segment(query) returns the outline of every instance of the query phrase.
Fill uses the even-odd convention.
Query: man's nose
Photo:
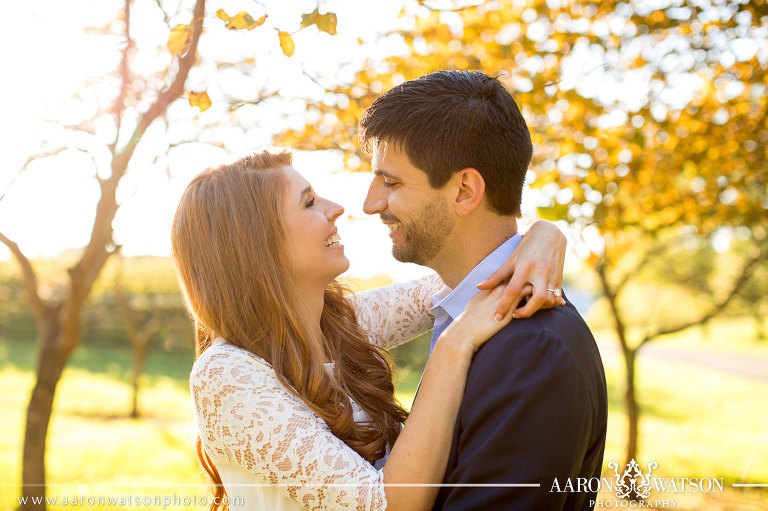
[[[375,177],[369,187],[369,189],[363,205],[363,209],[366,214],[373,215],[385,211],[387,207],[386,195],[381,184],[377,183],[377,179]]]

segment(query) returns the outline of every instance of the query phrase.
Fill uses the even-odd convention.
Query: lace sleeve
[[[214,461],[223,459],[236,464],[255,475],[257,481],[278,485],[289,498],[308,509],[316,510],[343,509],[362,511],[383,511],[386,507],[382,472],[377,470],[332,433],[325,422],[316,415],[300,400],[283,387],[269,365],[259,358],[232,345],[222,343],[211,346],[196,362],[190,376],[190,385],[199,430],[208,454]]]
[[[387,349],[405,343],[432,328],[434,319],[430,312],[432,305],[431,297],[445,285],[435,273],[416,280],[394,284],[357,293],[349,296],[355,307],[359,323],[367,333],[370,342]]]

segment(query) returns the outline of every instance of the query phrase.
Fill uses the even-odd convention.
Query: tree
[[[127,100],[131,99],[132,78],[130,68],[132,58],[131,1],[126,1],[122,18],[124,29],[124,41],[119,69],[120,89],[112,107],[112,115],[116,131],[114,139],[109,145],[110,164],[109,175],[104,177],[97,176],[100,194],[90,239],[77,263],[69,269],[66,290],[61,298],[53,300],[43,298],[39,291],[36,273],[30,261],[13,241],[0,233],[0,241],[7,245],[21,267],[25,287],[29,301],[36,315],[40,342],[35,384],[28,404],[23,455],[22,494],[30,500],[21,509],[40,508],[32,504],[31,499],[45,497],[45,445],[55,391],[63,370],[79,341],[81,316],[85,302],[94,283],[108,259],[117,249],[112,240],[112,223],[118,208],[116,193],[119,182],[125,174],[135,150],[149,126],[166,112],[169,105],[182,94],[189,71],[195,62],[205,9],[205,0],[196,0],[189,25],[186,30],[188,45],[186,51],[176,58],[175,76],[168,85],[156,91],[156,98],[147,108],[132,106]],[[128,111],[137,114],[137,120],[131,123],[127,115]],[[123,134],[126,130],[132,132],[126,142]]]
[[[500,0],[444,12],[424,6],[404,9],[402,16],[412,18],[412,28],[389,36],[403,41],[403,53],[363,65],[352,83],[329,87],[327,91],[347,100],[307,103],[307,117],[322,120],[282,134],[275,140],[306,149],[334,149],[344,151],[348,168],[368,168],[356,142],[356,126],[363,111],[382,91],[438,69],[477,69],[500,77],[514,93],[531,130],[535,149],[529,181],[543,199],[540,214],[547,219],[568,221],[579,243],[578,249],[596,271],[625,360],[625,400],[628,418],[626,460],[637,457],[639,411],[635,391],[637,354],[642,347],[664,335],[702,323],[721,313],[766,258],[765,242],[768,202],[764,195],[768,180],[767,45],[763,27],[768,20],[768,4],[763,0],[738,2],[670,0],[655,10],[642,1],[546,1],[516,2]],[[674,308],[638,318],[637,304],[627,302],[626,291],[642,278],[649,263],[686,264],[671,257],[685,247],[706,247],[718,230],[744,229],[750,249],[734,268],[719,268],[718,283],[708,283],[713,292],[687,298],[697,303],[688,315],[676,316]],[[691,283],[690,272],[677,272],[649,301],[678,292]]]
[[[766,332],[766,318],[768,318],[768,268],[764,265],[756,268],[753,276],[743,287],[732,304],[730,312],[736,315],[750,315],[755,327],[755,336],[757,340],[764,342],[768,339],[768,332]],[[741,247],[737,240],[737,246],[733,248],[734,252],[743,257],[742,252],[750,249],[749,245],[746,247]]]
[[[174,118],[170,113],[174,103],[183,98],[203,112],[213,104],[206,90],[188,90],[188,79],[193,68],[200,65],[198,48],[206,15],[206,0],[183,1],[175,14],[166,13],[161,2],[143,2],[125,0],[117,19],[107,25],[92,29],[94,37],[106,37],[112,42],[119,41],[119,61],[112,75],[97,77],[81,95],[87,94],[101,107],[94,117],[73,125],[58,123],[64,142],[34,155],[19,169],[19,174],[39,159],[54,162],[57,155],[69,151],[82,151],[92,159],[100,192],[88,243],[79,254],[77,262],[68,270],[62,290],[53,297],[43,297],[33,263],[16,243],[0,232],[0,241],[8,247],[20,268],[25,292],[36,318],[39,346],[36,380],[28,405],[23,453],[22,485],[23,509],[45,509],[45,502],[34,506],[33,499],[45,498],[45,445],[55,392],[63,370],[79,342],[83,309],[94,284],[109,258],[119,250],[113,239],[112,224],[119,207],[116,193],[123,177],[128,173],[141,151],[159,151],[158,157],[164,156],[163,152],[190,141],[180,136],[170,137],[167,147],[158,149],[155,137],[145,137],[151,126],[164,125],[167,131]],[[244,11],[231,16],[221,8],[215,14],[217,26],[249,32],[265,24],[267,15],[256,18]],[[148,25],[159,20],[167,26],[168,45],[159,52],[152,41],[146,42],[146,31],[136,40],[135,24]],[[302,16],[301,30],[312,25],[329,34],[335,34],[336,18],[334,13],[321,13],[317,9]],[[223,101],[230,113],[245,105],[256,105],[278,93],[258,89],[255,98],[243,99],[228,97]],[[292,33],[273,26],[275,39],[286,58],[293,54],[295,46]],[[241,63],[244,75],[252,73],[255,63],[252,56]],[[147,71],[147,61],[138,55],[153,62],[168,62],[152,71]],[[192,132],[199,134],[207,126],[199,122],[190,124]],[[171,26],[170,19],[182,17],[188,19],[186,23]],[[207,63],[233,68],[232,62]],[[112,134],[110,141],[104,143],[104,132]],[[148,147],[147,139],[153,139],[154,147]]]
[[[137,318],[136,312],[131,305],[131,298],[127,296],[121,281],[121,273],[119,270],[114,287],[114,297],[115,305],[118,310],[129,341],[134,354],[134,362],[132,376],[132,407],[130,417],[139,418],[138,399],[140,377],[143,371],[151,340],[159,333],[162,327],[162,323],[160,315],[156,309],[151,312],[149,318],[143,322]],[[149,298],[145,293],[143,298]]]

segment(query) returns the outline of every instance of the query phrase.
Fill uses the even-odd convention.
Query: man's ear
[[[485,189],[485,183],[483,177],[476,168],[469,167],[461,170],[456,173],[453,178],[455,188],[457,192],[454,204],[455,210],[458,216],[467,216],[477,209],[483,201]]]

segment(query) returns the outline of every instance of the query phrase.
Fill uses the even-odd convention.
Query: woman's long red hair
[[[196,326],[196,353],[198,357],[218,336],[261,357],[271,364],[281,382],[325,421],[334,434],[371,463],[384,455],[387,443],[394,443],[408,414],[395,400],[391,368],[380,349],[367,341],[341,285],[334,280],[325,291],[320,335],[307,331],[296,311],[302,310],[285,243],[285,226],[281,215],[285,186],[280,169],[291,164],[290,153],[264,151],[230,164],[207,170],[195,177],[183,194],[173,222],[172,235],[173,255],[188,306]],[[197,452],[202,465],[213,481],[219,503],[225,494],[221,478],[198,437]],[[370,422],[361,425],[353,420],[350,397],[370,416]],[[325,361],[335,361],[335,375],[330,375],[323,365]]]

